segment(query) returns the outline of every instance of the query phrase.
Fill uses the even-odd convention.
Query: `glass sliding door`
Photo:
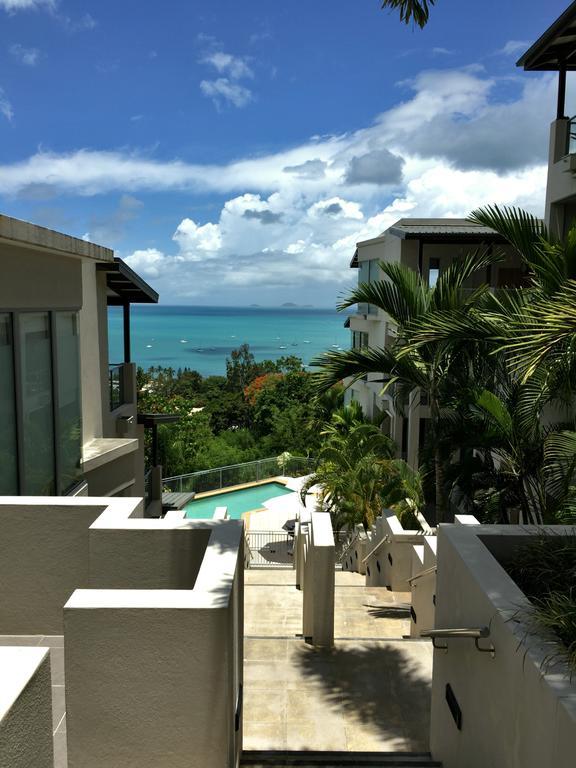
[[[58,492],[63,493],[81,479],[81,451],[82,453],[80,358],[78,326],[78,317],[76,312],[56,312],[55,317],[55,357],[57,385],[57,410],[56,414],[59,451],[58,456]]]
[[[18,470],[15,390],[14,383],[13,340],[11,316],[6,313],[0,313],[0,495],[18,495]]]
[[[55,490],[54,424],[53,413],[52,357],[49,312],[23,312],[18,314],[20,364],[20,377],[22,412],[22,492],[26,495],[53,495]]]

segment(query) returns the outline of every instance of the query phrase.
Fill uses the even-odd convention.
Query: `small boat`
[[[331,347],[338,349],[340,349],[340,346],[337,344],[332,344]]]
[[[304,340],[303,343],[305,344],[309,344],[312,343],[308,340]]]
[[[287,346],[283,345],[281,345],[280,344],[279,349],[287,349]]]
[[[145,346],[148,348],[151,348],[152,346],[153,345],[149,344]]]
[[[182,340],[181,338],[180,343],[188,343],[187,340],[183,339]]]

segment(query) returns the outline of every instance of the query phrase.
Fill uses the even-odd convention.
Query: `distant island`
[[[253,303],[255,304],[250,304],[250,308],[260,308],[261,305],[257,304]]]
[[[295,303],[291,302],[286,302],[281,305],[282,308],[312,308],[315,306],[311,304],[299,305]]]

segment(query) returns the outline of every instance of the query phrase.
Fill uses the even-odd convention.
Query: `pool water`
[[[217,506],[227,506],[229,519],[240,519],[243,513],[262,508],[263,502],[275,497],[295,493],[279,482],[270,482],[233,491],[225,491],[203,498],[191,500],[185,507],[186,518],[199,519],[211,519]]]

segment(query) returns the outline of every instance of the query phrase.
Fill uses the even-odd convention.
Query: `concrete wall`
[[[0,647],[0,767],[5,768],[53,768],[52,714],[49,648],[14,647]]]
[[[95,581],[108,585],[105,589],[76,590],[65,607],[66,681],[68,768],[154,768],[168,764],[173,768],[234,768],[239,762],[242,729],[241,716],[243,609],[243,525],[241,521],[175,521],[172,525],[175,548],[170,548],[169,521],[131,518],[108,509],[91,531],[91,572]],[[155,550],[171,551],[176,565],[169,578]],[[186,560],[190,557],[200,564],[193,585]],[[145,556],[150,555],[150,573],[145,575],[142,568]],[[191,543],[182,547],[179,536],[187,536]],[[131,549],[138,555],[124,562]]]
[[[82,305],[82,269],[80,259],[46,253],[39,253],[33,249],[0,243],[0,265],[2,276],[0,283],[0,307],[6,310],[25,309],[79,309]]]
[[[342,560],[342,569],[363,574],[366,572],[366,565],[365,560],[367,553],[367,547],[369,543],[368,537],[363,525],[359,524],[355,526],[354,531],[351,535],[350,544],[346,546]]]
[[[62,634],[62,607],[75,588],[88,586],[89,570],[88,560],[89,544],[89,527],[105,508],[109,500],[80,497],[1,497],[0,505],[0,634]],[[139,500],[124,500],[115,503],[127,503],[132,509]]]
[[[103,436],[102,427],[101,370],[101,361],[99,351],[98,299],[97,294],[96,266],[92,261],[82,263],[82,309],[79,316],[82,405],[82,435],[83,443]]]
[[[436,548],[437,540],[435,536],[428,536],[423,538],[422,545],[413,545],[412,574],[410,583],[411,591],[411,622],[410,633],[411,637],[419,637],[423,630],[434,628],[435,622],[436,574],[434,569],[436,564]]]
[[[448,651],[434,650],[431,726],[431,748],[433,755],[446,768],[566,768],[574,765],[574,746],[576,742],[576,684],[571,682],[563,665],[544,666],[557,644],[535,633],[526,619],[530,604],[489,550],[503,552],[516,544],[519,536],[530,535],[530,529],[516,526],[489,526],[443,525],[439,527],[436,622],[437,628],[472,627],[489,626],[490,638],[480,641],[482,646],[494,645],[495,656],[477,651],[472,639],[448,639]],[[457,726],[445,698],[449,684],[461,713],[461,730]],[[551,533],[558,534],[572,529],[553,527]]]
[[[366,565],[366,586],[385,586],[393,591],[405,592],[410,591],[409,579],[412,575],[412,544],[422,544],[423,536],[422,531],[407,531],[403,529],[399,520],[391,510],[383,510],[382,514],[377,518],[367,547],[369,555]]]
[[[306,640],[317,647],[331,648],[334,643],[334,602],[335,580],[335,547],[330,514],[321,512],[311,512],[311,521],[304,535],[301,551],[303,559],[304,576],[301,585],[303,592],[303,634]]]

